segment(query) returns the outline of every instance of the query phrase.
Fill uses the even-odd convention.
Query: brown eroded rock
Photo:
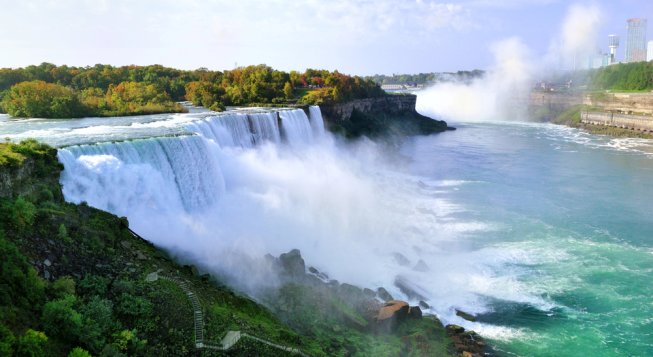
[[[380,308],[376,317],[377,325],[377,330],[380,332],[391,332],[395,330],[399,323],[400,323],[407,318],[410,308],[407,302],[398,300],[392,300],[387,302]]]

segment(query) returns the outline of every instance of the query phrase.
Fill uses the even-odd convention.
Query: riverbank
[[[653,93],[615,93],[603,92],[581,93],[533,92],[530,97],[528,112],[532,120],[550,122],[582,129],[594,134],[607,135],[618,137],[653,138]]]

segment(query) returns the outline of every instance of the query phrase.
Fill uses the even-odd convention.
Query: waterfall
[[[308,144],[313,142],[313,130],[306,114],[302,109],[295,109],[293,110],[287,110],[279,112],[283,131],[286,141],[293,146],[298,146]]]
[[[309,106],[309,114],[310,122],[313,132],[313,133],[316,138],[320,138],[325,136],[325,128],[323,118],[319,106]]]
[[[249,119],[247,114],[239,113],[228,113],[206,118],[200,121],[190,123],[187,127],[191,131],[196,133],[208,139],[212,139],[222,147],[231,146],[238,146],[244,148],[251,148],[254,144],[254,138],[250,129]]]
[[[325,137],[324,125],[319,107],[313,105],[310,109],[310,121],[303,110],[299,109],[254,113],[223,113],[193,120],[183,124],[187,130],[198,135],[154,138],[71,146],[59,150],[59,158],[65,167],[61,180],[64,185],[64,194],[69,201],[78,202],[85,201],[94,206],[123,216],[135,209],[162,211],[175,211],[174,207],[185,212],[190,212],[208,207],[217,202],[225,191],[225,180],[222,173],[223,148],[251,149],[265,142],[281,145],[280,119],[286,143],[293,147],[313,143],[313,138]]]
[[[278,116],[277,112],[268,112],[266,113],[254,113],[248,115],[254,137],[254,142],[258,144],[268,141],[276,144],[280,142],[280,134],[278,122]]]
[[[87,201],[90,205],[121,215],[126,215],[136,209],[149,210],[162,212],[173,210],[193,211],[207,207],[215,203],[224,191],[225,186],[219,162],[219,152],[216,145],[198,136],[185,136],[181,137],[167,137],[111,143],[73,146],[60,149],[58,155],[65,168],[61,178],[64,194],[67,200],[74,202]]]

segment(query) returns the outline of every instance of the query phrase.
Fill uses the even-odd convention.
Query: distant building
[[[646,61],[646,42],[647,20],[642,18],[632,18],[627,21],[628,27],[626,45],[625,61],[629,63],[632,62]]]
[[[653,41],[649,41],[648,43],[647,56],[647,61],[653,61]]]
[[[619,46],[619,37],[613,34],[608,36],[608,37],[609,57],[608,64],[612,64],[616,63],[616,57],[617,49]]]

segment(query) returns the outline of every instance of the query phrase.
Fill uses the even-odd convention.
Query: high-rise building
[[[616,63],[616,57],[617,49],[619,45],[619,37],[613,34],[608,36],[608,43],[609,49],[610,51],[608,64],[612,64]]]
[[[647,61],[653,61],[653,41],[649,41],[648,43],[647,56]]]
[[[632,18],[628,20],[628,30],[626,44],[625,62],[637,62],[646,60],[646,40],[647,20],[642,18]]]

